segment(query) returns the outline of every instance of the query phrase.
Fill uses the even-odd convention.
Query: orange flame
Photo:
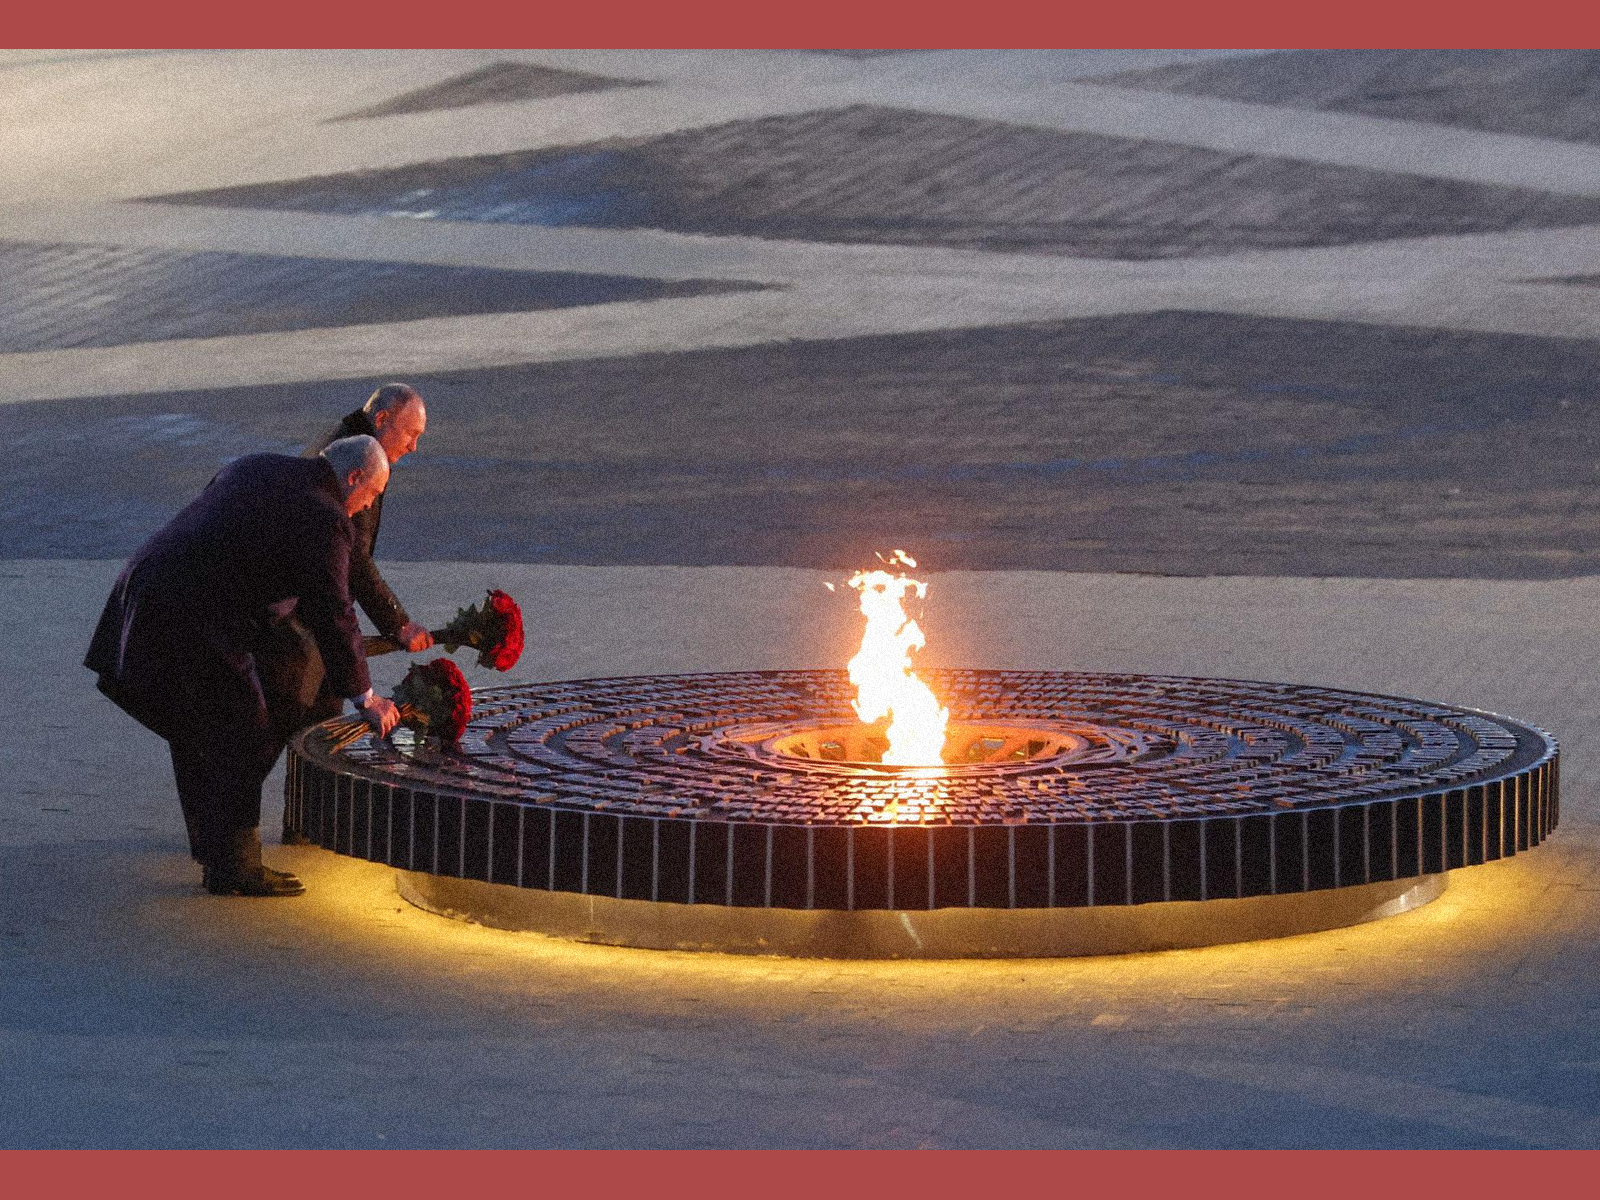
[[[934,694],[912,671],[910,654],[926,645],[920,626],[905,613],[902,601],[909,591],[919,599],[926,597],[926,584],[902,574],[877,569],[856,573],[848,583],[861,594],[860,609],[867,621],[860,649],[848,665],[849,678],[859,689],[853,706],[859,718],[868,724],[891,717],[887,732],[889,747],[881,759],[885,764],[911,766],[940,764],[949,710],[942,708]],[[916,562],[902,550],[895,550],[885,562],[916,567]]]

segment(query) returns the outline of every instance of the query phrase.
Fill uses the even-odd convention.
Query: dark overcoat
[[[100,675],[102,690],[162,737],[262,730],[269,724],[253,656],[273,618],[292,607],[317,642],[330,685],[339,696],[356,697],[370,687],[361,640],[347,585],[353,535],[336,472],[325,460],[259,453],[238,459],[223,468],[200,495],[133,555],[116,581],[91,642],[84,664]]]
[[[301,619],[292,616],[274,626],[255,658],[274,728],[286,735],[306,725],[338,714],[343,706],[340,694],[332,689],[316,640]],[[349,556],[348,581],[352,599],[362,607],[382,635],[398,641],[400,629],[411,620],[380,573],[373,558],[381,518],[383,495],[351,519],[353,536]],[[347,415],[305,449],[301,457],[313,458],[335,440],[363,434],[376,437],[376,429],[366,412],[359,409]]]

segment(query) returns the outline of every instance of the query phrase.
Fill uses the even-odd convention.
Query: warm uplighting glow
[[[948,712],[911,669],[911,653],[924,647],[925,639],[919,625],[904,612],[903,599],[911,592],[920,600],[926,596],[926,584],[902,573],[878,569],[857,573],[848,583],[860,593],[860,610],[867,619],[861,647],[848,666],[849,678],[858,690],[853,706],[859,718],[868,724],[890,718],[886,736],[890,746],[881,757],[884,764],[906,766],[934,765],[941,763]],[[916,562],[902,550],[894,550],[885,565],[916,567]]]

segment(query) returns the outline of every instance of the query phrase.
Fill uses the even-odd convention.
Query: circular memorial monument
[[[342,746],[330,725],[303,730],[290,747],[287,822],[329,850],[396,866],[401,893],[415,905],[493,925],[621,945],[844,957],[1042,956],[1173,948],[1313,931],[1397,913],[1438,896],[1448,873],[1535,847],[1558,820],[1558,750],[1551,736],[1515,720],[1442,704],[1292,684],[1135,675],[967,670],[924,672],[951,717],[941,766],[885,766],[878,729],[858,722],[845,672],[817,670],[640,677],[501,687],[476,692],[474,717],[459,746],[441,751],[403,731]]]

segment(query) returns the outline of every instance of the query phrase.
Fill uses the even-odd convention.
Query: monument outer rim
[[[1540,842],[1557,821],[1559,746],[1545,730],[1478,709],[1388,695],[1274,682],[1116,672],[992,671],[947,672],[994,679],[1122,680],[1267,689],[1277,696],[1312,692],[1426,708],[1484,720],[1525,736],[1503,761],[1525,759],[1519,767],[1463,787],[1402,789],[1379,800],[1345,800],[1265,812],[1208,816],[1089,816],[1073,822],[1049,819],[1009,823],[825,824],[693,814],[671,817],[616,813],[554,799],[507,799],[441,783],[422,790],[397,786],[362,762],[318,763],[315,726],[293,739],[287,788],[287,822],[327,848],[413,871],[529,890],[669,905],[793,911],[934,913],[945,910],[1109,909],[1153,904],[1307,894],[1325,890],[1422,879],[1526,850]],[[805,835],[808,877],[822,860],[813,852],[818,830],[843,832],[850,872],[858,871],[857,846],[869,860],[878,846],[927,838],[927,893],[910,895],[895,886],[891,864],[888,887],[851,875],[844,892],[822,897],[809,883],[803,901],[773,895],[773,831]],[[687,825],[692,844],[702,829],[727,868],[716,867],[709,885],[696,874],[692,848],[687,882],[673,891],[657,871],[647,890],[624,888],[625,824]],[[1311,826],[1345,822],[1360,812],[1363,858],[1335,862],[1315,880],[1307,864],[1296,879],[1277,868],[1281,827],[1299,822],[1302,863],[1310,863]],[[659,686],[679,681],[832,679],[844,673],[825,669],[808,671],[700,672],[555,681],[482,689],[479,701],[492,703],[530,689]],[[413,841],[403,854],[393,835],[398,794],[411,797],[410,820],[417,820],[416,796],[424,793],[436,838],[453,837],[449,847],[435,841],[419,856]],[[935,891],[934,839],[957,840],[965,833],[969,844],[959,854],[969,881],[966,895],[952,899]],[[1178,827],[1199,828],[1202,864],[1198,888],[1174,888],[1172,865],[1181,865],[1172,847]],[[1048,839],[1052,891],[1040,901],[1037,880],[1019,888],[1018,846]],[[1375,808],[1390,831],[1408,818],[1416,833],[1415,855],[1400,855],[1397,833],[1385,862],[1368,843]],[[1058,892],[1054,867],[1071,863],[1056,843],[1080,837],[1079,854],[1087,847],[1086,886],[1073,895]],[[1001,888],[972,886],[980,836],[993,856],[1002,839],[1011,877]],[[1218,829],[1237,842],[1231,879],[1205,876],[1204,849]],[[1241,836],[1245,821],[1267,831],[1268,872],[1247,867]],[[1156,886],[1147,861],[1136,881],[1134,841],[1159,837],[1164,878]],[[494,828],[506,826],[506,813],[516,812],[517,859],[511,866],[493,851]],[[767,839],[765,885],[752,888],[734,867],[762,851],[751,836]],[[528,871],[527,825],[550,840],[542,874]],[[1108,887],[1097,887],[1092,865],[1097,847],[1106,863],[1126,859],[1126,879],[1112,865]],[[614,850],[596,855],[590,843],[591,825],[600,826],[599,843],[615,833]],[[558,872],[561,854],[582,856],[581,870]],[[388,826],[378,837],[372,797],[379,796]],[[488,852],[473,840],[468,824],[488,830]],[[1478,854],[1466,835],[1475,828],[1481,834]],[[1446,845],[1445,831],[1460,830],[1458,845]],[[1491,816],[1498,836],[1489,854]]]
[[[1330,687],[1322,690],[1399,703],[1423,704],[1518,727],[1538,737],[1544,744],[1544,752],[1534,763],[1559,761],[1560,742],[1554,734],[1541,726],[1491,710],[1419,697]],[[610,676],[579,676],[566,679],[541,680],[535,686],[587,683],[596,684],[710,678],[732,675],[775,675],[829,673],[844,674],[834,667],[766,668],[743,671],[680,672]],[[1226,676],[1196,676],[1158,675],[1139,672],[1087,672],[1010,668],[974,668],[984,674],[999,675],[1086,674],[1157,680],[1191,681],[1259,687],[1296,687],[1279,680],[1265,680]],[[499,684],[473,689],[474,701],[529,687],[525,684]],[[1438,795],[1438,791],[1423,788],[1397,794],[1393,799],[1408,800]],[[589,811],[585,806],[564,805],[560,800],[539,801],[541,808]],[[1298,806],[1294,811],[1336,810],[1349,802],[1334,802],[1324,805]],[[477,795],[469,789],[446,787],[438,789],[442,794],[470,797]],[[307,730],[301,730],[289,741],[289,752],[294,754]],[[375,780],[377,774],[355,763],[353,770]],[[926,675],[961,668],[926,668]],[[1170,820],[1174,818],[1145,818],[1147,822]]]

